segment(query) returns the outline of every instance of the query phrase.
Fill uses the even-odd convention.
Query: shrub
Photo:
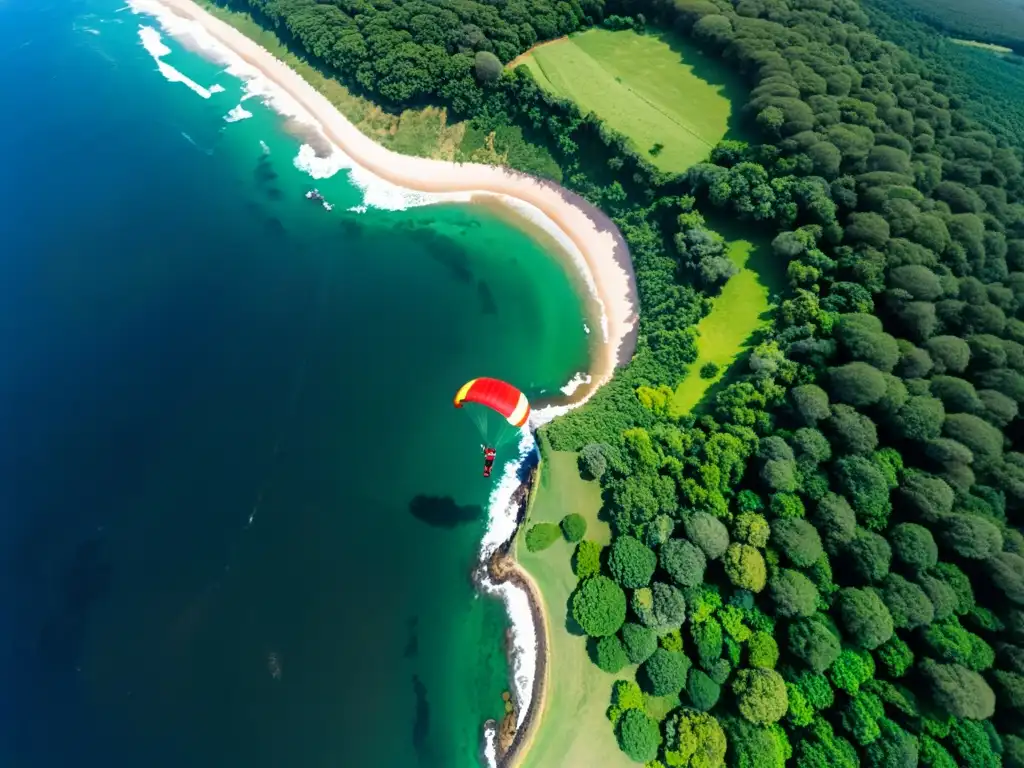
[[[958,598],[952,587],[944,581],[928,573],[919,573],[916,578],[917,582],[926,594],[934,609],[934,618],[938,621],[946,619],[953,615],[958,605]]]
[[[797,430],[792,437],[792,441],[795,451],[801,458],[818,463],[824,462],[831,458],[832,454],[831,447],[826,437],[817,429],[805,427]]]
[[[587,479],[600,479],[606,471],[608,466],[608,456],[611,449],[607,445],[591,443],[581,449],[578,459],[578,465],[582,476]]]
[[[582,580],[599,574],[601,567],[601,557],[602,545],[590,540],[583,540],[577,545],[574,556],[574,571],[577,577]]]
[[[958,664],[940,664],[926,658],[920,665],[921,674],[928,685],[932,701],[943,711],[952,717],[974,719],[987,719],[993,715],[995,708],[995,694],[981,676]]]
[[[706,560],[702,551],[695,545],[687,540],[679,539],[671,539],[660,547],[659,557],[660,565],[677,584],[686,587],[697,586],[703,582],[706,565]]]
[[[882,599],[892,616],[894,627],[902,629],[912,629],[931,624],[934,619],[934,609],[926,594],[920,586],[896,574],[889,574],[882,585]]]
[[[778,726],[772,727],[757,726],[742,718],[732,717],[725,720],[724,724],[728,735],[728,763],[731,768],[784,768],[791,752],[783,731]]]
[[[691,704],[695,709],[706,712],[712,709],[718,701],[721,691],[721,686],[703,671],[693,667],[689,673],[686,690]]]
[[[561,531],[567,541],[574,543],[581,541],[586,533],[587,527],[586,521],[581,515],[574,513],[570,513],[562,518],[560,525]]]
[[[642,666],[642,675],[649,693],[657,696],[674,695],[679,693],[686,683],[687,675],[691,665],[689,660],[683,653],[659,648],[652,655]]]
[[[814,715],[814,710],[807,701],[805,696],[799,688],[792,684],[787,682],[786,684],[788,699],[788,708],[786,716],[787,721],[794,727],[804,727],[808,725],[813,721]]]
[[[625,622],[626,606],[625,595],[620,587],[614,582],[606,577],[598,575],[584,580],[573,594],[572,601],[573,617],[587,635],[594,637],[601,637],[614,634]]]
[[[985,560],[1001,550],[1003,541],[999,528],[987,520],[976,516],[964,514],[951,514],[942,519],[942,541],[963,558]]]
[[[795,414],[805,424],[813,426],[816,422],[828,417],[830,413],[828,396],[822,388],[812,384],[796,386],[789,392]]]
[[[888,676],[892,678],[899,678],[906,674],[914,662],[914,655],[907,643],[894,634],[890,639],[876,650],[876,657]]]
[[[710,678],[720,685],[724,685],[728,679],[732,671],[732,666],[728,660],[724,658],[718,658],[704,666]]]
[[[801,660],[815,673],[823,673],[832,665],[839,656],[841,649],[840,640],[821,622],[810,618],[793,623],[789,628],[788,634],[790,652],[796,657]]]
[[[477,51],[475,55],[474,62],[475,73],[478,80],[483,84],[494,83],[501,77],[503,66],[500,60],[492,53],[488,51]]]
[[[952,511],[954,500],[954,490],[942,479],[924,472],[910,471],[905,474],[902,486],[899,491],[906,509],[911,515],[915,515],[925,522],[934,523]]]
[[[690,630],[701,664],[706,666],[721,656],[723,643],[723,634],[721,624],[713,617],[700,624],[691,624]]]
[[[813,616],[817,608],[818,592],[813,583],[802,573],[788,569],[778,569],[769,582],[769,594],[775,605],[777,614],[785,618],[794,618]]]
[[[659,547],[669,540],[675,528],[676,523],[672,518],[665,514],[658,514],[647,528],[646,537],[648,546],[652,548]]]
[[[823,550],[820,537],[816,529],[808,521],[801,519],[777,519],[771,523],[771,542],[794,565],[798,567],[809,567],[822,556]]]
[[[844,629],[845,636],[855,645],[870,650],[876,648],[886,642],[893,634],[894,626],[892,617],[887,607],[875,592],[866,589],[846,588],[839,591],[837,598],[838,613]]]
[[[799,496],[794,493],[780,492],[772,496],[770,505],[770,509],[773,516],[779,518],[802,518],[805,514],[804,506]]]
[[[593,643],[593,661],[603,671],[613,674],[618,672],[630,662],[622,643],[616,635],[610,635],[601,638]]]
[[[557,525],[550,523],[537,523],[527,530],[526,537],[526,545],[528,550],[532,552],[538,552],[546,549],[555,541],[561,537],[560,529]]]
[[[954,373],[963,372],[966,368],[970,359],[971,351],[967,342],[960,338],[946,335],[933,337],[924,343],[924,347],[928,352],[933,362],[937,373],[954,372]]]
[[[747,645],[748,653],[748,663],[754,668],[774,669],[779,657],[779,648],[773,636],[767,632],[760,631],[754,633],[750,638]]]
[[[642,587],[649,584],[657,563],[656,556],[652,550],[633,536],[625,535],[616,538],[611,546],[608,561],[609,569],[614,580],[624,587],[634,589]]]
[[[833,416],[827,423],[827,429],[836,452],[844,454],[868,454],[877,448],[879,441],[877,429],[873,421],[850,406],[841,404],[833,407]]]
[[[920,571],[933,567],[938,561],[938,548],[930,531],[922,526],[912,523],[904,523],[894,527],[889,535],[889,540],[896,558],[899,562],[912,571]]]
[[[985,563],[988,574],[994,585],[1004,593],[1008,599],[1019,605],[1024,603],[1024,558],[1011,552],[1000,552],[989,559]]]
[[[732,686],[741,715],[752,723],[763,725],[775,723],[785,715],[788,705],[788,697],[783,677],[773,670],[767,669],[745,669],[738,672]]]
[[[742,589],[746,589],[752,592],[759,592],[764,588],[766,580],[766,567],[764,559],[758,550],[748,545],[735,543],[729,546],[722,561],[727,576],[734,585]]]
[[[1003,670],[998,670],[992,673],[992,677],[999,692],[999,699],[1001,706],[1015,709],[1019,712],[1024,710],[1024,677],[1016,673]]]
[[[665,755],[667,764],[675,768],[720,768],[723,764],[727,746],[726,737],[718,721],[708,713],[683,710],[676,710],[665,720]]]
[[[972,671],[980,672],[991,667],[995,659],[995,654],[991,646],[977,635],[962,627],[955,618],[947,621],[930,626],[921,636],[925,646],[934,660],[962,665]]]
[[[961,720],[950,723],[949,741],[956,756],[961,764],[970,768],[1001,768],[1002,762],[999,754],[1002,750],[1001,739],[990,722],[973,722],[969,720]]]
[[[828,671],[828,677],[836,687],[852,696],[858,692],[860,687],[872,678],[874,670],[870,655],[866,652],[849,649],[844,649]]]
[[[975,606],[975,600],[970,580],[959,567],[951,563],[940,562],[929,573],[949,585],[956,595],[957,601],[955,612],[960,615],[968,613]]]
[[[642,625],[633,623],[625,623],[622,628],[622,639],[624,649],[630,662],[636,664],[644,663],[657,649],[657,634],[651,629]]]
[[[914,767],[918,765],[919,757],[918,740],[898,725],[887,718],[881,717],[877,722],[879,737],[867,746],[865,751],[866,763],[866,768],[900,768],[904,766]]]
[[[718,375],[720,368],[715,362],[709,362],[700,367],[699,375],[703,379],[713,379]]]
[[[637,709],[628,709],[619,720],[617,728],[617,737],[620,748],[630,759],[640,763],[645,763],[656,758],[662,741],[661,733],[657,723],[644,712]]]
[[[879,531],[886,529],[891,508],[889,497],[889,486],[885,475],[869,460],[861,456],[852,456],[836,461],[835,476],[840,490],[850,501],[860,525],[870,530]]]
[[[728,531],[722,522],[710,514],[703,512],[694,512],[684,521],[684,526],[687,537],[704,552],[707,559],[714,560],[722,556],[729,545]]]
[[[833,553],[837,551],[841,545],[852,540],[856,532],[856,519],[855,514],[848,501],[842,496],[832,493],[828,493],[820,499],[812,519],[819,533],[823,538],[825,543]]]
[[[737,541],[762,549],[767,543],[771,530],[767,521],[764,516],[755,512],[743,512],[736,519],[734,534]]]
[[[842,711],[841,716],[842,727],[853,736],[854,741],[861,745],[866,745],[877,739],[880,734],[878,720],[884,716],[884,706],[878,697],[862,689],[848,701]]]
[[[864,407],[878,402],[885,393],[886,383],[882,372],[868,363],[857,361],[829,370],[830,393],[833,399],[857,407]]]
[[[1002,453],[1003,445],[1003,436],[1001,430],[977,416],[967,413],[955,413],[946,415],[943,425],[943,434],[967,446],[975,455],[996,458]]]
[[[911,396],[905,404],[900,408],[892,422],[892,427],[896,434],[906,440],[913,441],[924,441],[936,438],[941,434],[945,416],[945,409],[941,400],[928,394]]]
[[[659,633],[678,628],[685,620],[686,603],[682,592],[676,587],[656,581],[651,588],[642,588],[634,591],[631,603],[633,610],[644,625]]]
[[[878,534],[863,529],[859,529],[853,540],[848,543],[845,548],[846,558],[857,576],[867,582],[879,582],[887,575],[891,561],[892,553],[891,548],[887,540]]]
[[[1024,768],[1024,739],[1012,734],[1007,734],[1003,736],[1004,749],[1003,756],[1004,765],[1008,768]]]
[[[792,676],[793,685],[798,688],[813,709],[820,712],[832,708],[835,698],[834,691],[828,679],[825,675],[808,671],[804,671]]]

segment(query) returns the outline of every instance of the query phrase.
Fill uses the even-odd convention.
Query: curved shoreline
[[[613,376],[615,368],[631,360],[636,345],[638,300],[632,262],[623,237],[609,217],[580,196],[552,182],[509,169],[473,163],[457,163],[403,155],[383,147],[358,130],[329,100],[287,65],[245,35],[189,0],[128,0],[132,11],[154,17],[164,30],[198,52],[227,67],[227,72],[246,82],[250,95],[262,97],[273,109],[313,130],[321,146],[313,158],[333,167],[327,176],[346,168],[353,182],[367,190],[381,180],[407,192],[427,193],[430,202],[450,201],[496,203],[526,225],[542,229],[572,261],[590,292],[601,322],[601,340],[595,344],[586,382],[564,397],[551,399],[530,418],[532,430],[585,401]],[[531,576],[509,554],[531,494],[531,478],[522,476],[536,447],[531,433],[526,433],[520,448],[520,461],[509,464],[490,499],[490,525],[481,546],[480,590],[502,598],[509,613],[512,639],[510,681],[519,708],[516,732],[508,751],[497,757],[498,767],[515,767],[528,750],[545,707],[548,671],[549,623],[541,595]],[[491,570],[495,560],[505,564],[499,574]],[[523,614],[520,598],[525,598],[528,616]],[[302,151],[311,156],[315,151],[305,144]]]

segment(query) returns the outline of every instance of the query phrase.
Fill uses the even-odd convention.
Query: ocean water
[[[500,602],[478,596],[471,582],[493,485],[481,477],[480,439],[472,420],[450,406],[456,387],[476,374],[507,378],[534,396],[555,392],[587,365],[588,349],[580,291],[565,266],[535,240],[489,209],[459,203],[403,208],[416,200],[379,184],[363,190],[343,171],[313,181],[308,170],[325,167],[303,146],[303,132],[245,93],[243,83],[170,37],[152,20],[105,0],[0,0],[0,169],[0,671],[0,764],[11,767],[408,766],[459,768],[477,765],[482,721],[500,716],[509,674],[503,644],[508,621]],[[302,196],[315,184],[336,207],[329,213]]]

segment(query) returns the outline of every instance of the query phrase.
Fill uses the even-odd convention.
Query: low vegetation
[[[711,149],[728,133],[732,100],[741,90],[734,75],[690,44],[670,34],[639,34],[631,29],[623,30],[593,29],[538,47],[509,66],[525,65],[539,84],[553,95],[574,101],[583,112],[594,112],[605,123],[628,138],[638,152],[663,171],[680,173],[709,156]]]

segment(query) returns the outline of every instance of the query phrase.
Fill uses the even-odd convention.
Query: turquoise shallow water
[[[451,407],[451,395],[464,380],[482,374],[508,378],[531,393],[554,392],[587,364],[582,304],[564,267],[525,234],[485,209],[455,204],[390,211],[346,212],[363,201],[344,173],[316,182],[293,165],[300,144],[272,111],[249,99],[251,118],[231,124],[222,118],[240,102],[241,84],[164,35],[168,62],[205,87],[224,87],[207,99],[161,75],[138,37],[140,18],[100,0],[0,3],[0,93],[7,117],[0,127],[5,172],[0,177],[0,458],[3,668],[0,762],[8,766],[413,766],[459,768],[476,764],[482,720],[499,715],[508,672],[502,646],[507,622],[500,603],[476,596],[471,581],[491,486],[480,475],[479,438],[471,420]],[[338,206],[329,214],[301,196],[314,183]]]

